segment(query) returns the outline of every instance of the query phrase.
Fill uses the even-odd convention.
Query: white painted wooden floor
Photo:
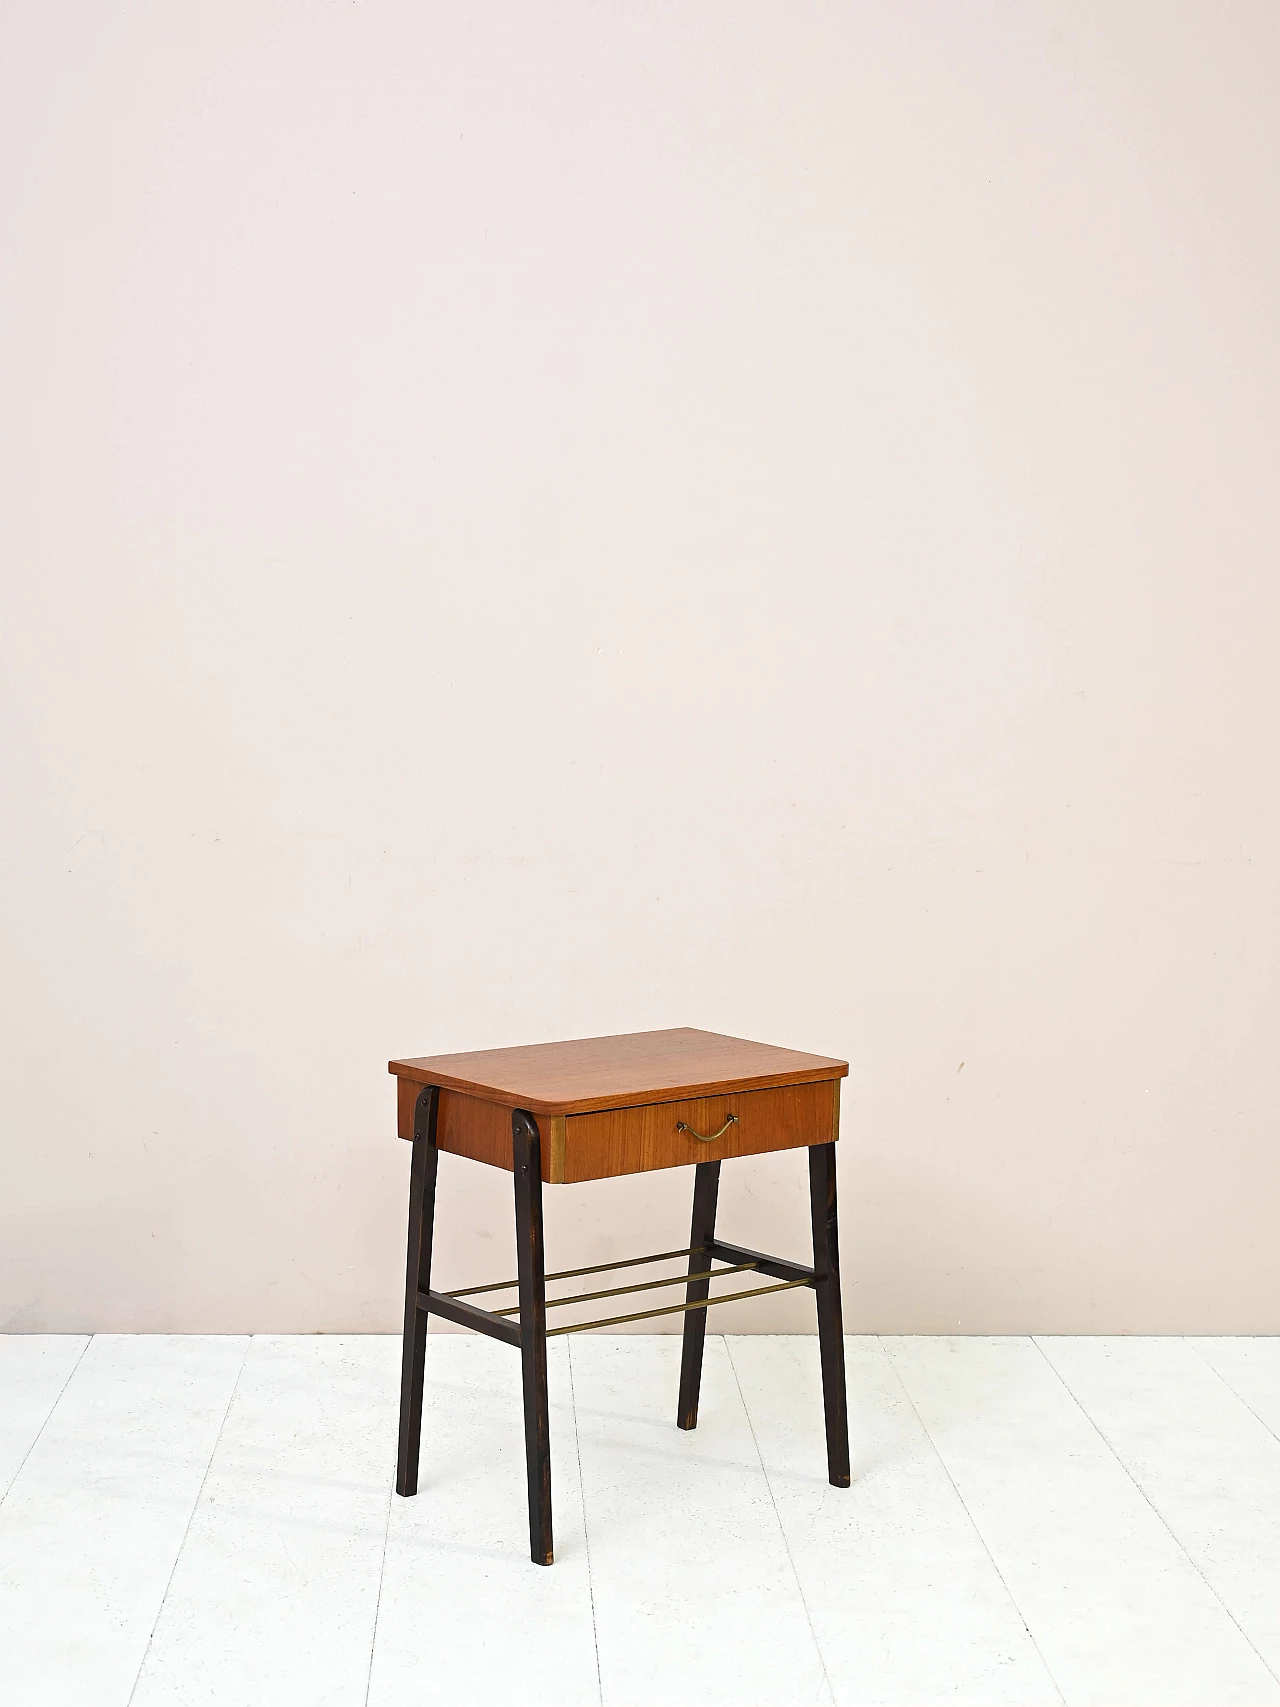
[[[838,1492],[825,1483],[816,1340],[708,1337],[701,1425],[692,1435],[674,1429],[679,1338],[585,1336],[550,1347],[557,1565],[541,1570],[527,1561],[518,1356],[484,1338],[431,1336],[420,1497],[392,1498],[398,1344],[385,1337],[0,1337],[0,1699],[17,1707],[416,1707],[604,1703],[608,1707],[787,1707],[793,1704],[1069,1703],[1071,1707],[1255,1707],[1280,1700],[1280,1340],[854,1339],[848,1341],[854,1487]]]

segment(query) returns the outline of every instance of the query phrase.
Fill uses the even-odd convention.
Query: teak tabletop
[[[505,1106],[524,1108],[535,1114],[564,1115],[846,1077],[848,1062],[682,1026],[674,1029],[391,1061],[388,1070],[399,1078],[449,1089]]]

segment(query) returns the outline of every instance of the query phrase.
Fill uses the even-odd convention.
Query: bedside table
[[[835,1154],[839,1120],[839,1085],[848,1063],[689,1028],[391,1061],[398,1084],[398,1135],[412,1142],[397,1493],[416,1494],[428,1316],[436,1315],[518,1347],[522,1358],[531,1558],[544,1566],[553,1560],[546,1345],[547,1337],[681,1312],[685,1316],[677,1427],[696,1427],[707,1307],[714,1304],[799,1287],[815,1291],[830,1482],[847,1488],[850,1478],[838,1248]],[[613,1177],[675,1166],[695,1167],[689,1247],[546,1275],[544,1268],[541,1186]],[[438,1151],[513,1171],[518,1278],[445,1293],[431,1290],[431,1252]],[[808,1148],[813,1237],[813,1267],[739,1247],[715,1236],[720,1163],[734,1158],[799,1147]],[[673,1286],[685,1286],[684,1302],[549,1328],[547,1310]],[[688,1256],[687,1275],[546,1298],[546,1283]],[[758,1274],[774,1283],[710,1297],[711,1282],[721,1276]],[[468,1300],[514,1288],[519,1302],[493,1311]]]

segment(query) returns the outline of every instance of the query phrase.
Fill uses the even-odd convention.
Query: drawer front
[[[552,1156],[549,1179],[569,1183],[824,1143],[838,1138],[839,1079],[567,1116],[562,1153]],[[706,1143],[681,1128],[681,1124],[705,1136],[725,1128],[722,1135]],[[730,1115],[737,1118],[725,1127]]]

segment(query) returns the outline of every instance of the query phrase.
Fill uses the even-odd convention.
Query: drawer
[[[563,1118],[563,1138],[558,1130],[543,1136],[544,1176],[550,1181],[570,1183],[824,1143],[838,1138],[839,1078],[820,1081],[571,1115]],[[681,1126],[703,1135],[725,1131],[711,1142],[702,1142]]]

